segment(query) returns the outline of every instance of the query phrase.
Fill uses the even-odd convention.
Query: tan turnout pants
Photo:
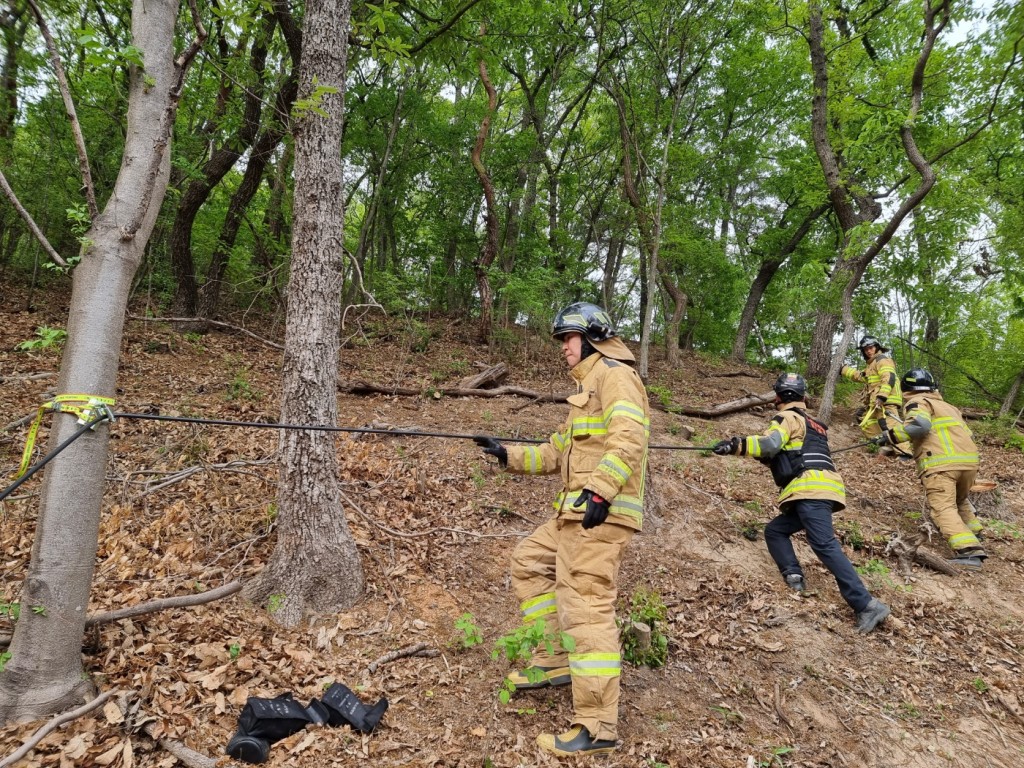
[[[547,667],[569,666],[572,678],[573,724],[583,725],[596,739],[616,740],[621,663],[619,634],[615,621],[616,584],[623,551],[633,536],[634,530],[607,522],[585,531],[578,521],[568,521],[555,518],[545,523],[516,547],[512,557],[512,584],[521,605],[524,623],[544,617],[550,633],[565,632],[575,640],[575,648],[569,654],[556,643],[552,653],[541,647],[533,656],[531,664]]]
[[[923,477],[922,482],[925,490],[931,518],[954,551],[981,547],[976,533],[981,531],[982,525],[975,514],[973,506],[968,499],[969,492],[975,481],[977,469],[961,469],[937,472]]]

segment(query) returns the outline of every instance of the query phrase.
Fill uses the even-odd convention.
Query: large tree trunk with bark
[[[296,424],[335,424],[337,420],[337,376],[344,250],[343,172],[340,153],[344,113],[344,93],[351,0],[308,0],[305,9],[298,97],[318,104],[295,121],[295,169],[293,243],[286,324],[281,421]],[[363,593],[364,577],[359,554],[353,540],[340,501],[335,434],[311,430],[288,430],[281,433],[278,496],[279,524],[275,549],[262,573],[246,588],[246,596],[256,602],[267,602],[271,595],[281,596],[270,604],[275,619],[287,626],[296,625],[308,612],[321,613],[348,609]]]
[[[170,167],[170,134],[184,69],[191,57],[174,58],[174,33],[179,5],[178,0],[134,0],[132,15],[132,42],[142,53],[146,70],[131,68],[126,140],[120,172],[107,205],[85,235],[90,243],[74,273],[67,342],[63,354],[57,392],[114,397],[125,310],[133,277],[151,233],[165,193]],[[37,717],[79,704],[94,688],[82,667],[81,645],[96,554],[107,457],[108,430],[105,423],[77,440],[48,465],[41,493],[39,516],[31,558],[20,599],[22,611],[11,645],[12,656],[0,678],[0,721]],[[54,413],[49,444],[52,449],[79,428],[74,415]]]

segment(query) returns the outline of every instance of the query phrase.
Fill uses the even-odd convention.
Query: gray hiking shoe
[[[876,598],[872,598],[868,605],[862,611],[856,612],[857,631],[862,634],[866,634],[872,631],[891,614],[888,606]]]
[[[785,581],[788,587],[798,593],[804,593],[806,590],[806,586],[804,578],[802,574],[789,574],[785,576]]]

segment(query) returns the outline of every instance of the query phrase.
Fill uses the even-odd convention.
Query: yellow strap
[[[881,411],[881,415],[885,416],[884,408],[877,405],[877,402],[872,408],[868,409],[859,425],[862,430],[865,427],[870,423],[877,420],[876,412]]]
[[[46,412],[64,412],[76,415],[79,423],[83,425],[94,419],[96,407],[101,406],[100,410],[108,410],[116,401],[112,398],[83,394],[63,394],[56,396],[50,401],[41,405],[29,429],[21,463],[15,479],[20,478],[28,469],[34,449],[37,435],[43,417]]]

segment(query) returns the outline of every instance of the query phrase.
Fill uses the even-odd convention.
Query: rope
[[[0,494],[0,502],[16,490],[22,484],[80,437],[103,421],[112,420],[110,412],[103,412],[93,420],[85,423],[82,427],[34,465],[22,474],[18,476],[17,480]]]
[[[58,395],[51,401],[41,406],[30,430],[16,482],[0,493],[0,502],[4,499],[84,433],[104,421],[115,422],[117,418],[127,419],[198,424],[202,425],[287,430],[302,430],[349,433],[473,440],[482,435],[407,430],[252,422],[205,418],[119,412],[113,412],[109,407],[114,403],[113,399],[86,395]],[[28,464],[42,417],[47,411],[75,413],[83,427],[29,469]],[[650,450],[665,450],[710,451],[713,446],[649,445]],[[494,437],[498,441],[533,444],[542,444],[549,441],[537,439],[508,437]]]

